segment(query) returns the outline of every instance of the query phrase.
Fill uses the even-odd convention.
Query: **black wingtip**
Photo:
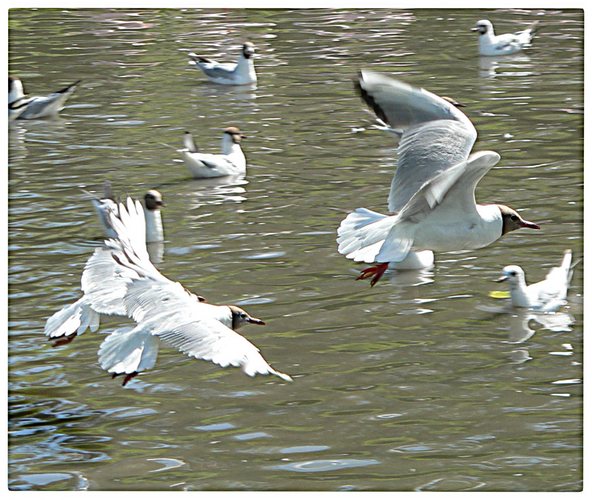
[[[60,93],[60,94],[69,92],[69,91],[74,89],[82,80],[79,80],[69,85],[62,89],[57,91],[56,93]]]
[[[385,123],[390,126],[391,125],[386,114],[374,99],[367,91],[363,86],[362,83],[364,81],[363,72],[359,71],[356,79],[354,79],[354,87],[357,92],[366,105],[374,112],[377,117]]]

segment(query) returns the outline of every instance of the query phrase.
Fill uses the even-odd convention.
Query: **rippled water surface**
[[[11,10],[9,21],[9,71],[22,77],[29,93],[47,93],[78,79],[83,81],[58,120],[16,122],[9,130],[9,484],[12,489],[305,490],[579,490],[582,486],[582,264],[576,269],[567,307],[551,317],[506,311],[505,302],[488,294],[504,288],[494,282],[504,264],[522,264],[530,281],[539,281],[569,246],[578,259],[583,252],[583,15],[581,11],[465,10]],[[498,150],[503,160],[479,183],[478,200],[508,203],[542,226],[541,232],[517,231],[484,250],[438,255],[436,268],[426,273],[388,273],[375,288],[354,279],[361,268],[336,252],[335,231],[345,214],[360,205],[384,212],[394,161],[394,146],[390,137],[370,127],[371,121],[351,84],[359,68],[377,69],[461,102],[480,134],[476,149]],[[82,268],[102,236],[92,208],[78,188],[99,191],[107,178],[118,193],[139,196],[156,186],[168,202],[163,212],[166,238],[161,272],[217,303],[238,303],[268,324],[243,330],[275,367],[294,376],[294,383],[263,377],[253,378],[163,349],[156,367],[123,387],[98,367],[96,352],[104,334],[121,323],[109,320],[98,334],[86,334],[69,345],[53,349],[42,335],[46,317],[78,297]],[[191,179],[177,153],[184,130],[192,130],[203,150],[217,150],[223,127],[238,124],[247,136],[248,177],[205,182]],[[230,88],[209,84],[186,60],[189,51],[232,61],[246,38],[257,44],[258,88]],[[541,30],[530,50],[515,56],[479,59],[473,23],[487,16],[502,33],[540,19]]]

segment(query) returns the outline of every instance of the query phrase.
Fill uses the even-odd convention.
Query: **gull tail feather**
[[[376,258],[381,253],[381,249],[385,240],[397,222],[397,217],[391,217],[363,208],[358,208],[344,219],[338,229],[338,251],[349,259],[360,262],[372,263],[377,261]]]

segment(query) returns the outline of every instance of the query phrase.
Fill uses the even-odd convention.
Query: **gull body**
[[[494,204],[486,205],[476,204],[474,191],[478,182],[501,157],[495,152],[486,151],[470,154],[477,135],[475,128],[467,117],[450,100],[371,71],[361,71],[356,87],[362,98],[385,124],[400,133],[398,152],[398,167],[392,181],[388,201],[388,208],[392,215],[385,215],[363,208],[357,209],[341,222],[338,232],[338,251],[354,261],[378,264],[362,272],[360,278],[374,277],[372,284],[376,284],[390,263],[404,262],[412,252],[442,252],[477,249],[490,245],[506,233],[522,227],[538,229],[538,225],[524,220],[516,211],[504,205]]]
[[[201,69],[211,82],[226,85],[243,85],[256,83],[257,77],[253,60],[255,52],[255,46],[250,42],[245,42],[240,53],[237,63],[220,63],[214,60],[193,53],[189,53],[190,63]]]
[[[492,23],[488,20],[480,20],[472,30],[479,33],[479,51],[481,56],[493,56],[513,54],[520,51],[531,43],[534,33],[534,29],[538,22],[533,23],[530,27],[526,29],[513,34],[509,34],[495,35],[494,29]]]
[[[221,154],[209,154],[199,152],[190,132],[185,132],[184,139],[184,149],[178,150],[181,154],[184,162],[194,178],[210,178],[244,174],[246,171],[246,159],[240,145],[241,141],[245,137],[237,127],[227,127],[222,135]]]
[[[66,87],[47,96],[43,96],[25,97],[24,88],[21,80],[17,77],[8,77],[9,92],[8,94],[9,112],[9,120],[18,118],[23,119],[34,119],[47,118],[55,116],[62,110],[67,100],[72,94],[80,81],[78,81]]]
[[[65,344],[88,329],[95,332],[99,327],[100,315],[124,316],[133,319],[137,325],[118,328],[104,340],[99,350],[99,364],[112,375],[124,374],[124,384],[137,374],[154,366],[161,340],[190,356],[210,361],[223,367],[230,365],[240,367],[247,375],[272,374],[286,380],[292,380],[289,376],[275,370],[265,361],[257,348],[234,330],[247,323],[265,324],[238,307],[225,305],[220,306],[206,303],[203,298],[192,293],[179,283],[169,280],[156,269],[148,257],[145,240],[145,222],[142,205],[128,197],[126,204],[119,203],[117,211],[109,211],[109,220],[118,237],[106,240],[103,247],[96,249],[86,264],[81,281],[83,295],[79,300],[57,312],[46,321],[45,334],[59,344]]]
[[[161,194],[158,190],[150,189],[144,196],[144,212],[146,228],[146,243],[154,243],[164,241],[164,231],[160,209],[165,205]],[[83,191],[90,199],[97,213],[99,220],[105,231],[105,235],[109,238],[116,238],[117,235],[110,222],[109,215],[109,211],[118,211],[118,205],[113,195],[110,182],[105,180],[104,187],[104,193],[102,199],[84,190]]]
[[[507,281],[510,289],[511,302],[514,307],[530,309],[543,312],[554,312],[566,303],[567,294],[573,273],[572,258],[572,253],[569,248],[564,253],[560,266],[551,269],[544,280],[530,285],[526,283],[524,270],[519,266],[510,265],[503,268],[501,277],[497,281]]]

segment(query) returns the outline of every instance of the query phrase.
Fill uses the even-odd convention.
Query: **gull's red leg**
[[[58,339],[53,342],[52,346],[55,347],[66,345],[73,341],[76,336],[76,333],[73,333],[73,334],[58,338]]]
[[[136,371],[129,374],[126,374],[121,385],[124,386],[133,378],[139,374]]]
[[[380,263],[374,266],[364,269],[356,279],[357,280],[366,279],[372,276],[374,276],[369,284],[373,287],[381,278],[388,268],[389,262],[386,263]]]

